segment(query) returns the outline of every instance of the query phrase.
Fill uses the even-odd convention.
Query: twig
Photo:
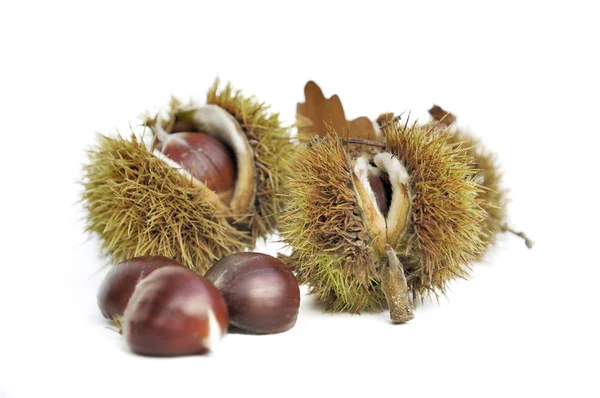
[[[528,238],[524,232],[517,232],[509,227],[506,223],[502,227],[504,231],[510,232],[511,233],[521,238],[525,241],[525,244],[530,250],[533,246],[534,242],[530,239]]]
[[[355,144],[371,146],[382,148],[383,148],[387,147],[385,143],[371,140],[367,140],[356,138],[351,138],[339,137],[343,140],[350,144]]]

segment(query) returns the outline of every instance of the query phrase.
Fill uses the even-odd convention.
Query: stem
[[[404,113],[404,112],[394,117],[390,120],[385,123],[380,125],[381,130],[386,128],[394,123],[398,122],[401,120]]]
[[[489,218],[489,220],[493,222],[501,228],[503,232],[509,232],[523,239],[528,249],[532,249],[534,242],[529,238],[528,238],[524,232],[518,232],[509,227],[510,226],[506,223],[501,224],[500,221],[495,218]]]
[[[346,143],[364,145],[377,147],[381,148],[385,148],[386,144],[382,142],[370,140],[366,140],[357,138],[348,138],[340,137],[342,140],[348,142]]]
[[[400,262],[394,251],[389,244],[386,244],[384,249],[388,258],[388,261],[381,271],[381,276],[382,288],[386,298],[390,312],[390,318],[393,323],[404,323],[414,318],[412,307],[409,297],[407,284],[402,264]]]
[[[524,232],[517,232],[509,227],[507,224],[503,224],[505,225],[502,225],[503,230],[511,233],[523,239],[528,249],[532,249],[534,242],[526,236]]]

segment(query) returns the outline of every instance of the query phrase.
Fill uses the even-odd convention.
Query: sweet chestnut
[[[387,217],[391,200],[392,190],[390,182],[387,173],[382,173],[382,175],[371,174],[368,176],[369,184],[375,195],[376,202],[379,209],[384,217]]]
[[[122,316],[124,311],[137,284],[154,271],[165,266],[184,266],[176,261],[163,256],[145,256],[128,259],[117,264],[109,271],[101,284],[97,298],[98,304],[102,314],[105,318],[112,319],[116,316]]]
[[[156,147],[160,152],[179,164],[186,170],[191,173],[194,178],[203,183],[210,189],[218,194],[227,201],[232,197],[235,188],[237,169],[234,154],[223,142],[207,134],[200,132],[181,132],[168,135],[164,142],[158,142]]]
[[[292,272],[279,260],[271,256],[260,253],[247,252],[233,254],[222,259],[213,265],[204,275],[222,292],[228,307],[229,312],[230,324],[244,330],[258,334],[279,333],[290,329],[295,325],[299,310],[300,298],[299,286]]]
[[[125,311],[122,321],[123,333],[131,350],[142,355],[165,356],[200,354],[212,350],[225,334],[228,326],[228,310],[222,295],[207,279],[186,268],[173,266],[159,269],[138,284]]]

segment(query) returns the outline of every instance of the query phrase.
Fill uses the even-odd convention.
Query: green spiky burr
[[[380,310],[389,306],[392,321],[400,323],[412,319],[412,307],[425,295],[444,293],[448,281],[468,275],[470,261],[478,257],[484,247],[481,232],[486,213],[481,206],[480,192],[472,157],[448,142],[449,132],[415,124],[410,126],[394,119],[384,127],[385,143],[346,139],[333,134],[313,141],[293,154],[287,196],[288,206],[280,220],[281,237],[291,247],[291,256],[281,256],[297,274],[301,283],[305,283],[333,312],[346,311],[356,313],[366,310]],[[377,203],[377,194],[369,181],[373,177],[385,176],[391,187],[389,210],[385,215]],[[360,153],[356,149],[366,145],[378,148]]]
[[[127,138],[100,136],[97,144],[88,153],[88,161],[84,167],[83,190],[82,198],[86,214],[87,230],[100,236],[103,250],[115,262],[136,256],[151,255],[163,255],[177,260],[203,274],[214,262],[231,253],[254,247],[256,239],[265,237],[276,229],[277,215],[282,207],[282,199],[280,195],[289,167],[280,154],[291,146],[289,130],[281,125],[278,114],[270,112],[269,107],[255,98],[245,96],[230,85],[220,89],[218,79],[208,92],[206,104],[184,103],[174,99],[166,116],[155,115],[145,117],[145,122],[155,137],[151,144],[133,135]],[[179,132],[202,132],[219,139],[229,146],[235,155],[236,176],[235,189],[230,196],[225,197],[216,193],[160,151],[159,141],[173,138]]]
[[[482,187],[479,196],[487,216],[483,223],[482,234],[482,239],[487,249],[494,244],[498,233],[509,232],[522,238],[529,249],[533,246],[533,242],[522,232],[514,231],[508,224],[506,206],[508,202],[508,192],[503,183],[502,172],[495,154],[486,148],[481,141],[463,129],[455,127],[456,117],[435,104],[429,111],[433,121],[428,125],[440,129],[449,129],[448,142],[461,148],[474,159],[474,167],[477,171],[476,179]]]

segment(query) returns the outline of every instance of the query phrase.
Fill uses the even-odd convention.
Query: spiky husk
[[[488,151],[481,142],[470,134],[458,128],[450,127],[452,132],[447,141],[463,148],[474,160],[474,167],[478,170],[476,178],[483,189],[479,196],[487,215],[482,227],[482,240],[487,248],[495,242],[496,233],[506,231],[506,215],[507,191],[502,185],[502,175],[494,154]],[[437,105],[428,110],[433,119],[427,126],[444,129],[448,126],[455,126],[456,116]]]
[[[219,212],[213,203],[206,200],[206,188],[193,186],[189,178],[180,173],[155,156],[133,135],[129,138],[117,137],[113,138],[101,135],[96,146],[88,152],[89,162],[84,166],[83,201],[87,216],[87,230],[98,234],[101,239],[103,251],[111,256],[114,262],[137,256],[152,255],[163,255],[181,262],[202,274],[216,261],[229,254],[242,250],[247,236],[229,224],[227,215]]]
[[[281,216],[280,227],[282,238],[292,249],[292,256],[282,258],[298,275],[300,282],[309,284],[313,292],[326,303],[330,310],[359,312],[365,309],[383,308],[386,304],[375,269],[371,240],[364,223],[352,183],[350,151],[343,139],[331,136],[324,140],[315,141],[298,152],[292,162],[287,211]],[[466,276],[469,270],[469,262],[478,256],[482,249],[481,226],[486,214],[479,204],[481,188],[474,179],[473,159],[461,148],[448,142],[449,132],[395,122],[386,127],[386,150],[398,157],[409,173],[412,194],[410,224],[402,241],[395,249],[404,268],[408,285],[414,298],[419,299],[430,293],[443,294],[449,280]]]
[[[487,247],[493,244],[497,233],[503,232],[506,221],[507,190],[502,185],[502,174],[496,160],[496,156],[487,150],[480,141],[469,134],[461,130],[455,130],[449,137],[449,142],[459,145],[466,149],[467,155],[474,158],[474,167],[478,170],[477,175],[477,179],[483,188],[480,194],[482,205],[487,213],[487,216],[483,223],[482,234],[482,240]]]
[[[207,94],[207,103],[217,105],[227,111],[236,118],[247,136],[253,150],[257,172],[257,192],[255,204],[251,211],[249,225],[253,242],[260,237],[265,237],[276,230],[278,217],[283,207],[283,199],[280,193],[284,192],[284,184],[289,171],[288,163],[283,156],[293,150],[289,129],[281,126],[278,113],[271,113],[268,106],[253,97],[246,97],[238,90],[234,90],[229,82],[221,91],[219,85],[219,80],[217,79]]]
[[[281,238],[294,250],[290,257],[281,256],[283,260],[295,272],[300,283],[309,285],[312,292],[322,299],[329,310],[336,312],[342,311],[359,312],[366,309],[381,309],[385,304],[385,298],[376,279],[370,242],[371,238],[366,230],[353,186],[351,160],[344,143],[337,138],[329,137],[321,140],[315,140],[298,150],[291,159],[292,173],[287,185],[287,209],[279,219]]]
[[[241,221],[236,224],[238,228],[250,231],[248,246],[253,248],[258,238],[264,238],[276,231],[278,217],[283,207],[283,201],[280,195],[285,189],[284,185],[289,169],[288,155],[296,149],[291,140],[290,129],[282,126],[278,113],[272,113],[269,106],[259,101],[253,96],[244,96],[240,90],[235,90],[229,82],[220,90],[220,82],[217,78],[207,94],[206,103],[216,105],[227,111],[237,120],[247,137],[253,152],[257,173],[257,191],[255,203],[246,215],[233,215]],[[183,102],[173,97],[170,104],[169,118],[164,121],[164,127],[172,126],[177,114],[194,107],[194,101]],[[146,126],[153,127],[157,121],[157,115],[146,115],[143,119]]]
[[[436,129],[416,124],[409,126],[398,121],[386,126],[385,131],[388,150],[398,157],[408,171],[413,195],[411,199],[411,221],[402,247],[397,249],[401,261],[405,266],[407,281],[415,299],[419,299],[428,294],[445,293],[447,282],[456,278],[463,278],[468,274],[470,262],[479,257],[484,247],[482,239],[482,224],[487,215],[481,205],[482,187],[477,184],[473,158],[459,145],[449,143],[450,131],[446,129]]]

